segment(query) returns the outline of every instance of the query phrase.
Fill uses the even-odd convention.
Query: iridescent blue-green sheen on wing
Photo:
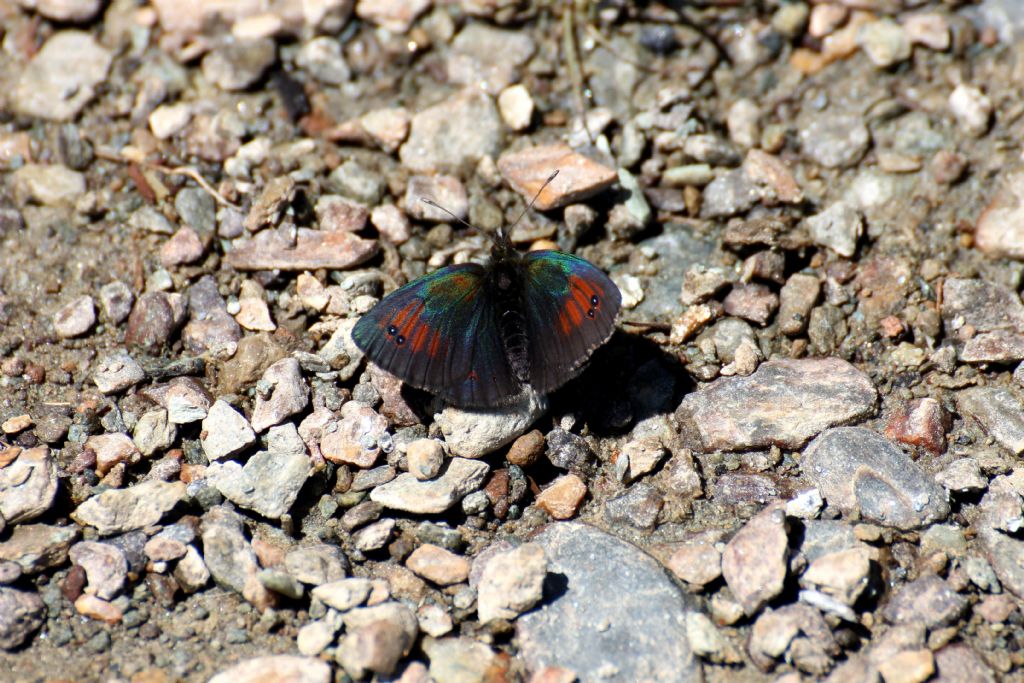
[[[388,295],[358,321],[352,332],[355,343],[372,362],[410,385],[438,394],[450,403],[463,406],[497,405],[519,390],[519,385],[512,375],[504,353],[497,318],[498,312],[484,286],[484,268],[474,263],[446,267],[418,279]]]
[[[551,392],[579,373],[595,349],[602,345],[613,333],[615,319],[621,305],[621,296],[617,287],[600,269],[580,257],[557,251],[538,251],[525,254],[524,309],[530,343],[530,385],[541,392]]]

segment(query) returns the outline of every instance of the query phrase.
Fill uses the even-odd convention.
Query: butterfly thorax
[[[493,258],[486,277],[488,287],[498,308],[500,332],[503,348],[513,374],[522,384],[529,379],[529,339],[522,295],[523,289],[522,274],[519,254],[513,251],[512,257]]]

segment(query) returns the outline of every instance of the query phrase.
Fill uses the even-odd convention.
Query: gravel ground
[[[204,681],[744,681],[923,682],[1023,681],[1024,364],[1024,163],[1024,12],[1017,0],[869,0],[666,3],[503,0],[298,0],[206,3],[166,0],[0,0],[0,664],[3,680]],[[516,246],[576,252],[607,272],[623,294],[618,330],[581,376],[554,393],[490,411],[450,407],[369,365],[351,338],[354,323],[395,287],[441,266],[486,258],[487,232],[512,223],[554,169],[561,173],[510,232]],[[476,230],[418,200],[430,196]]]

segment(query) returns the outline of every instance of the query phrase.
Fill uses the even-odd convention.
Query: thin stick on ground
[[[220,204],[241,211],[241,206],[230,201],[212,186],[194,167],[188,166],[171,167],[143,159],[135,159],[119,154],[111,153],[104,150],[96,150],[96,156],[108,161],[120,163],[136,164],[139,166],[169,175],[182,175],[190,178],[196,182],[203,190],[209,194]]]

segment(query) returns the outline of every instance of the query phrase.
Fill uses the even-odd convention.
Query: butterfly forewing
[[[504,353],[497,321],[497,312],[484,285],[484,268],[475,264],[463,264],[443,268],[406,285],[389,295],[357,322],[352,333],[356,345],[377,365],[408,384],[440,395],[451,403],[464,406],[496,405],[518,392],[519,386],[512,375]]]
[[[526,254],[523,259],[525,270],[523,302],[530,341],[530,385],[541,392],[553,391],[578,373],[592,353],[611,336],[621,301],[619,289],[601,270],[580,257],[556,251],[539,251]]]

